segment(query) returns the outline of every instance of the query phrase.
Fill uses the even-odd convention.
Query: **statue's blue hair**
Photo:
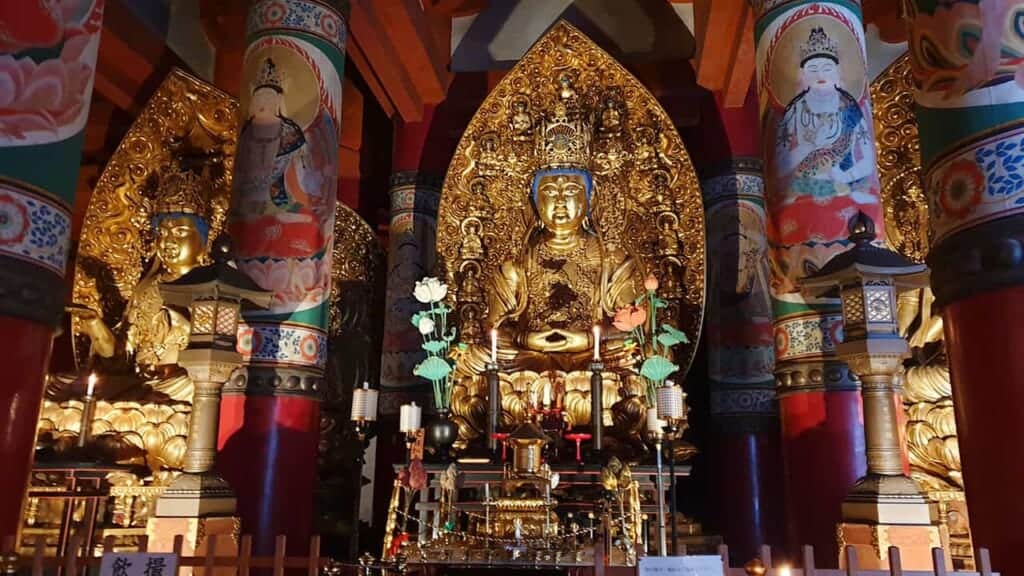
[[[583,178],[585,185],[585,192],[587,204],[587,212],[589,215],[593,188],[593,182],[592,177],[589,171],[584,169],[570,168],[551,168],[538,170],[534,175],[531,188],[532,198],[535,207],[537,204],[537,196],[541,179],[550,176],[579,176]]]
[[[183,212],[168,212],[154,215],[151,220],[151,224],[154,230],[158,227],[161,221],[168,218],[186,217],[191,219],[200,233],[204,244],[207,244],[210,228],[209,223],[205,220],[195,214]]]

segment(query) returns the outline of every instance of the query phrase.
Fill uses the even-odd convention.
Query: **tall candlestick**
[[[97,377],[95,373],[91,373],[87,379],[87,385],[86,396],[92,397],[94,395],[94,391],[97,380]]]
[[[491,345],[491,349],[490,354],[491,363],[497,363],[497,339],[498,335],[496,329],[492,328],[490,332]]]
[[[594,342],[593,355],[593,361],[597,363],[600,359],[600,343],[601,329],[599,325],[595,325],[593,328],[593,338]]]

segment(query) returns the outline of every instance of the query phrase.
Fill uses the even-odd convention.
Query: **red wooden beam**
[[[739,39],[734,52],[724,88],[723,101],[724,107],[743,107],[754,75],[756,60],[754,40],[754,23],[755,17],[752,10],[748,5],[745,10]]]
[[[394,105],[390,99],[387,92],[376,75],[365,55],[360,48],[355,42],[350,42],[346,47],[346,54],[360,74],[361,78],[366,82],[371,92],[388,118],[393,117],[396,111]]]
[[[697,82],[708,90],[716,91],[725,88],[734,55],[741,40],[740,36],[744,29],[743,19],[747,6],[747,0],[713,0],[713,8],[709,6],[707,22],[698,33],[698,42],[701,47],[698,64]]]
[[[383,26],[368,8],[369,0],[356,0],[351,3],[349,25],[353,42],[358,45],[375,75],[387,92],[388,97],[403,120],[414,121],[421,119],[423,103],[412,81],[401,64],[402,57],[385,34],[381,34]]]
[[[376,0],[366,6],[383,26],[383,30],[401,57],[400,62],[411,79],[423,103],[436,103],[443,100],[449,80],[447,71],[448,51],[439,50],[430,24],[417,0]]]

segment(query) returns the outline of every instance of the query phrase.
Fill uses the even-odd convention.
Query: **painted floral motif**
[[[347,32],[344,20],[337,12],[325,5],[305,0],[264,0],[251,9],[247,27],[249,34],[264,32],[270,29],[291,29],[319,36],[333,44],[344,52]]]
[[[30,224],[27,208],[20,202],[8,194],[0,194],[0,246],[19,244],[23,241]]]
[[[934,242],[965,227],[1024,210],[1024,127],[991,137],[935,162],[926,177],[927,188],[930,192]]]
[[[326,365],[327,339],[324,332],[309,327],[290,324],[272,324],[250,323],[239,328],[238,350],[247,362],[261,362],[315,367],[322,368]]]
[[[837,342],[841,342],[842,336],[842,315],[830,314],[825,315],[809,314],[777,320],[775,331],[776,359],[781,362],[787,360],[834,353]]]
[[[98,46],[103,0],[64,0],[59,2],[33,3],[4,2],[0,8],[0,145],[25,145],[46,143],[65,139],[81,130],[86,120]],[[48,49],[44,52],[20,53],[31,48]]]
[[[63,277],[65,272],[71,228],[70,215],[66,209],[54,201],[39,195],[18,191],[10,187],[0,186],[0,254],[34,262]]]
[[[966,159],[961,159],[952,163],[941,178],[941,186],[938,191],[939,201],[943,212],[955,218],[961,218],[967,215],[980,201],[985,188],[985,177],[976,163]]]
[[[1024,4],[1016,0],[949,0],[942,2],[917,0],[907,3],[912,9],[911,17],[913,21],[910,49],[913,55],[914,73],[922,88],[919,98],[929,106],[950,106],[963,104],[962,98],[970,92],[989,92],[984,104],[1024,101],[1024,73],[1021,46],[1024,42]]]

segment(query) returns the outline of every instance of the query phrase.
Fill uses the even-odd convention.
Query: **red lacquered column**
[[[923,186],[928,199],[932,247],[926,261],[931,266],[935,306],[942,310],[971,534],[974,545],[990,548],[993,567],[1010,575],[1024,574],[1017,559],[1024,546],[1024,498],[1021,494],[1021,480],[1024,476],[1024,445],[1019,430],[1024,401],[1024,194],[1021,147],[1024,136],[1024,89],[1014,76],[1020,66],[1009,48],[1020,37],[1012,24],[1019,14],[1012,1],[934,3],[917,0],[906,2],[910,27],[909,53],[918,90],[915,95],[920,141]],[[972,26],[980,40],[969,61],[957,49],[956,33]]]
[[[1024,286],[1015,286],[962,299],[948,305],[944,315],[946,338],[957,417],[957,426],[971,521],[972,539],[976,545],[991,548],[993,564],[1006,574],[1021,574],[1015,561],[1017,554],[1024,546],[1024,532],[1020,525],[1024,512],[1024,499],[1021,495],[1021,480],[1024,476],[1024,447],[1015,429],[1024,409],[1024,365],[1020,362],[1024,347]]]
[[[102,25],[104,0],[75,2],[75,10],[60,10],[41,2],[0,2],[0,29],[4,30],[0,51],[0,77],[5,78],[0,107],[0,341],[4,349],[4,377],[0,385],[0,459],[5,471],[0,477],[0,537],[14,536],[20,528],[22,501],[28,483],[40,405],[55,328],[60,324],[66,289],[66,274],[72,229],[71,208],[74,204],[85,126],[88,119]]]
[[[799,291],[797,281],[821,268],[829,259],[848,248],[846,222],[859,211],[882,223],[870,99],[867,87],[864,31],[858,2],[827,0],[812,2],[749,0],[756,13],[756,53],[763,142],[776,354],[776,372],[785,477],[790,554],[798,554],[802,544],[815,546],[817,567],[834,567],[837,562],[836,526],[841,518],[841,504],[851,486],[866,469],[859,385],[848,368],[835,357],[835,344],[841,340],[842,320],[837,298],[806,299]]]
[[[241,126],[234,170],[232,208],[229,224],[239,268],[275,297],[268,310],[246,312],[239,334],[239,350],[246,357],[246,366],[225,385],[221,416],[219,471],[237,493],[243,533],[253,534],[257,553],[271,553],[276,535],[287,534],[290,554],[306,550],[312,529],[321,386],[326,360],[328,305],[337,181],[346,21],[339,2],[258,0],[250,6],[247,24],[247,47],[241,78]]]

